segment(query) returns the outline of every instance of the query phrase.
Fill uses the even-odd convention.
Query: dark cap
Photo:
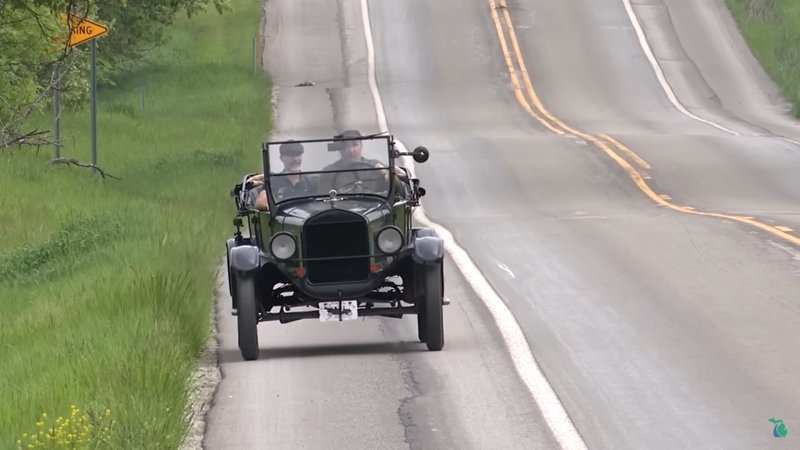
[[[291,142],[284,143],[280,145],[280,155],[299,155],[304,153],[304,147],[299,142],[289,141]]]
[[[344,131],[343,131],[341,135],[342,138],[353,138],[362,137],[361,133],[357,130],[353,129],[349,129]]]

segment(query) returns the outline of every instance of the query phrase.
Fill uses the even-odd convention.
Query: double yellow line
[[[501,49],[508,68],[515,97],[524,110],[547,129],[559,135],[573,135],[590,142],[603,151],[623,168],[636,185],[646,196],[659,205],[683,213],[713,217],[735,221],[752,226],[772,234],[796,245],[800,246],[800,238],[790,234],[791,228],[773,226],[757,221],[753,217],[698,211],[691,207],[675,205],[669,201],[670,196],[657,194],[645,181],[651,177],[645,172],[653,167],[629,148],[607,134],[601,134],[597,137],[572,128],[550,113],[544,106],[536,93],[528,74],[516,36],[506,0],[488,0],[489,7],[496,29]],[[619,153],[626,155],[638,166],[638,170]],[[507,41],[506,34],[511,43],[511,52]]]

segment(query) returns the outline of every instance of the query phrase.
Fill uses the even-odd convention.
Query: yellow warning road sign
[[[68,15],[68,20],[70,31],[69,42],[69,46],[73,47],[108,33],[108,28],[104,25],[91,20],[71,15]]]

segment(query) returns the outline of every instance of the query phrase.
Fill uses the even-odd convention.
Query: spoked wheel
[[[434,265],[422,267],[419,272],[422,276],[423,296],[421,308],[418,314],[418,324],[420,340],[426,343],[428,349],[432,351],[438,351],[442,349],[444,344],[443,323],[443,292],[442,261]]]
[[[255,284],[253,275],[244,275],[236,273],[235,277],[237,286],[236,292],[237,292],[238,313],[237,317],[238,331],[238,342],[241,353],[245,360],[254,360],[258,358],[259,348],[257,330],[258,321],[257,312],[257,305],[255,291]]]

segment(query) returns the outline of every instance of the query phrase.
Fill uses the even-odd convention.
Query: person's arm
[[[251,191],[251,200],[253,195],[256,197],[252,204],[259,210],[264,211],[268,211],[269,209],[266,194],[266,187],[264,183],[264,173],[253,176],[247,179],[247,183],[252,183],[255,185]]]
[[[409,176],[409,175],[405,169],[399,166],[395,166],[394,169],[395,173],[401,180],[406,181],[408,180]]]
[[[264,174],[262,173],[263,174],[258,174],[251,177],[247,179],[247,182],[251,182],[257,185],[263,184],[264,180]]]
[[[256,186],[248,191],[248,195],[247,206],[250,208],[255,208],[262,211],[268,211],[268,206],[266,194],[266,185],[263,183],[261,183]]]
[[[266,188],[264,187],[259,191],[255,204],[256,208],[261,211],[268,211],[269,209],[266,192]]]

